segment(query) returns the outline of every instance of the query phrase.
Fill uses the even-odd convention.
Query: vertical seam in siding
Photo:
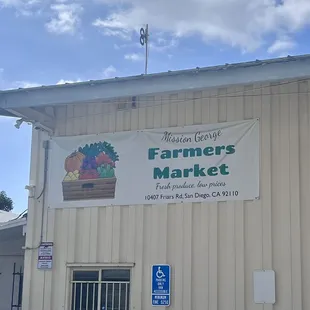
[[[293,304],[293,300],[294,296],[293,291],[293,285],[294,285],[293,281],[293,277],[292,273],[294,268],[293,269],[293,264],[292,241],[293,243],[292,236],[292,216],[291,195],[291,187],[289,183],[289,225],[290,245],[290,267],[291,271],[290,274],[290,278],[291,302],[291,309],[294,309]],[[290,114],[289,113],[288,120],[288,125],[287,123],[288,129],[288,154],[289,152],[288,161],[288,180],[291,180],[291,162],[290,160],[292,155],[291,152],[291,142],[290,138],[291,122]],[[288,105],[288,109],[290,113],[290,106],[289,95],[287,95]]]

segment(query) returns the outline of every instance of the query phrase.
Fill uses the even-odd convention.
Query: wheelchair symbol
[[[156,277],[159,279],[166,277],[165,276],[164,272],[161,270],[161,267],[158,267],[158,269],[156,273]]]

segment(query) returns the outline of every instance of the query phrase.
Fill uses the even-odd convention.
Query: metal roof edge
[[[105,79],[93,80],[71,83],[60,84],[54,85],[45,85],[26,88],[20,88],[5,90],[0,90],[0,95],[8,93],[29,91],[42,90],[42,88],[47,89],[55,88],[55,89],[76,87],[84,85],[95,84],[117,83],[125,81],[145,79],[160,77],[169,75],[170,76],[188,74],[200,72],[207,72],[223,70],[231,69],[244,68],[259,66],[268,64],[285,63],[293,61],[298,61],[306,59],[310,59],[310,54],[306,54],[304,55],[300,55],[283,57],[279,58],[274,58],[262,60],[257,60],[245,62],[235,63],[220,65],[201,67],[172,71],[154,73],[148,74],[144,74],[122,77],[117,77]]]
[[[45,86],[31,88],[0,91],[0,108],[5,110],[10,109],[26,107],[34,107],[96,101],[107,100],[118,97],[125,97],[184,90],[215,87],[221,87],[227,85],[231,85],[288,79],[306,77],[310,77],[310,54],[307,55],[291,56],[266,60],[261,60],[217,66],[150,74],[110,79],[73,83],[69,84]]]
[[[0,223],[0,231],[3,230],[12,228],[20,226],[25,226],[27,223],[27,219],[25,218],[20,218],[22,219],[11,220],[6,222]]]

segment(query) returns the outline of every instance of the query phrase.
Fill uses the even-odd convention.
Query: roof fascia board
[[[15,114],[10,112],[10,111],[0,108],[0,116],[4,116],[9,117],[16,118],[16,115]]]
[[[112,80],[82,83],[60,86],[35,88],[0,93],[0,108],[5,109],[10,109],[26,107],[38,107],[54,105],[64,105],[73,103],[98,102],[112,99],[122,97],[149,95],[157,93],[161,93],[194,90],[194,89],[215,88],[241,84],[249,84],[261,82],[271,82],[290,79],[306,78],[310,76],[310,57],[290,61],[263,63],[246,67],[229,65],[219,70],[195,70],[167,73],[144,76],[136,78],[123,78]]]
[[[20,113],[23,115],[33,115],[34,118],[44,122],[48,122],[53,123],[54,121],[54,119],[50,116],[44,113],[38,111],[32,108],[24,107],[26,108],[21,108]]]

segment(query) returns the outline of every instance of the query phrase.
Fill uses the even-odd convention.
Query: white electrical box
[[[275,272],[272,270],[255,270],[253,274],[254,290],[254,302],[257,304],[273,304],[276,302],[275,297]]]

